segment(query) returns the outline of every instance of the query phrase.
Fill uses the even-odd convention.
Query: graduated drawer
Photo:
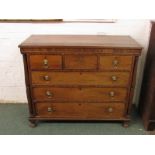
[[[123,118],[124,113],[125,105],[124,103],[86,103],[37,103],[35,104],[36,108],[37,116],[42,117],[60,118],[77,119],[89,119],[87,118],[94,119],[106,119],[110,118],[112,119]]]
[[[64,69],[95,69],[93,70],[97,69],[97,56],[93,55],[88,55],[80,54],[82,55],[78,54],[80,55],[64,55]]]
[[[132,58],[133,60],[132,56],[100,56],[99,65],[99,69],[104,70],[128,70],[130,71],[132,67],[132,60],[133,62]]]
[[[45,87],[41,88],[33,88],[33,99],[36,101],[47,101],[66,102],[101,102],[108,101],[106,102],[117,101],[124,101],[126,100],[127,90],[124,88],[85,88],[64,88],[46,87],[48,88]]]
[[[61,55],[30,55],[29,59],[30,61],[30,68],[33,69],[61,69],[62,67],[62,59]]]
[[[109,86],[128,86],[130,73],[128,72],[43,72],[35,71],[31,73],[32,75],[32,84],[37,85],[92,85]]]

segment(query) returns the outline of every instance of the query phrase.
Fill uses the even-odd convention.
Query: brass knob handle
[[[44,59],[43,62],[45,68],[48,68],[48,60],[46,59]]]
[[[48,60],[46,59],[44,59],[43,62],[44,65],[48,65]]]
[[[45,75],[44,78],[45,81],[49,81],[50,79],[48,75]]]
[[[115,76],[113,76],[111,77],[113,81],[116,81],[117,79],[117,77]]]
[[[109,93],[110,97],[114,97],[115,96],[115,92],[113,91],[112,91]]]
[[[113,65],[116,66],[117,66],[119,62],[117,61],[119,60],[113,60]]]
[[[108,110],[109,113],[113,112],[113,108],[109,107]]]
[[[51,107],[48,107],[47,110],[48,112],[52,112],[53,111]]]
[[[46,96],[47,94],[48,98],[50,98],[54,95],[49,91],[46,91]]]

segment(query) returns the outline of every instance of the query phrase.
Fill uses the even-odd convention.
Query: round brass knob
[[[116,81],[117,79],[117,77],[115,76],[113,76],[111,77],[113,81]]]
[[[55,112],[57,110],[53,107],[48,107],[47,110],[47,112]]]
[[[113,60],[113,65],[116,66],[118,65],[118,60]]]
[[[115,92],[113,91],[112,91],[108,94],[112,97],[116,96],[115,95]]]
[[[45,75],[44,78],[45,81],[49,81],[50,80],[48,75]]]
[[[46,59],[44,59],[43,62],[44,65],[48,65],[48,60]]]
[[[113,108],[109,107],[108,110],[109,113],[113,112]]]
[[[48,68],[48,60],[46,59],[43,60],[44,68]]]
[[[50,107],[48,107],[47,110],[48,112],[52,112],[52,108]]]
[[[54,112],[55,111],[52,107],[48,107],[47,110],[49,112]]]
[[[50,98],[54,95],[49,91],[46,91],[46,96],[47,94],[48,98]]]

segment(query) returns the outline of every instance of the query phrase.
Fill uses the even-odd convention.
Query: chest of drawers
[[[136,69],[138,57],[141,52],[141,48],[130,36],[113,36],[91,35],[33,35],[19,45],[23,57],[25,70],[25,76],[27,95],[30,115],[29,119],[31,126],[35,126],[37,121],[44,120],[87,120],[122,121],[126,127],[130,119],[130,113],[132,102],[133,91],[135,83]]]

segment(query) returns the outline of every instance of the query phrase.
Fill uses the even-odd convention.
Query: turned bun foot
[[[37,126],[37,122],[33,120],[34,121],[30,120],[29,123],[30,121],[29,126],[33,128]]]
[[[129,127],[129,121],[124,121],[123,124],[124,129],[125,128]]]

